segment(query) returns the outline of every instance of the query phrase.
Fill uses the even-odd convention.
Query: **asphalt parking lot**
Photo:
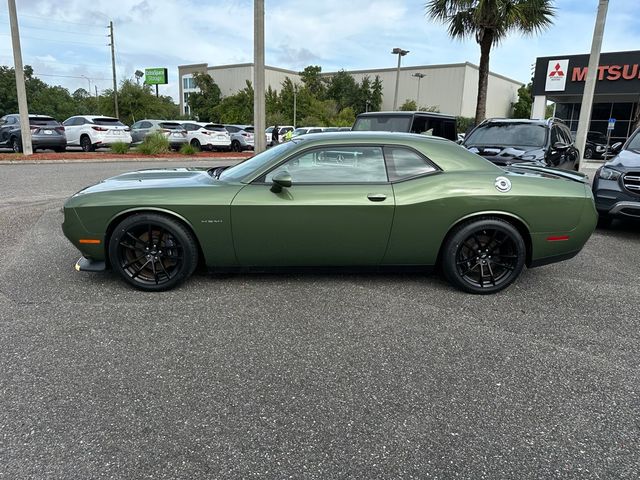
[[[117,478],[470,478],[638,478],[640,470],[640,224],[616,222],[610,229],[597,231],[579,256],[567,262],[526,271],[518,282],[500,295],[481,297],[456,292],[438,275],[357,273],[197,275],[176,291],[152,295],[132,290],[111,274],[75,273],[73,266],[79,255],[62,235],[60,206],[68,195],[104,177],[140,167],[134,163],[0,165],[0,479]]]

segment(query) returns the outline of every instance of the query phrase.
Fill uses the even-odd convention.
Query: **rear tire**
[[[191,142],[190,141],[192,147],[200,151],[201,150],[202,150],[201,144],[198,139],[192,139]]]
[[[496,217],[488,217],[468,221],[455,228],[449,236],[443,248],[442,259],[443,272],[448,281],[457,288],[466,292],[477,294],[489,294],[498,292],[506,288],[517,279],[524,267],[526,256],[526,245],[521,235],[513,225],[506,221]]]
[[[239,141],[237,140],[233,140],[231,144],[231,150],[235,152],[240,152],[242,151],[242,147]]]
[[[198,249],[196,241],[192,233],[178,221],[165,215],[149,213],[142,213],[128,217],[118,224],[111,236],[109,246],[109,258],[113,269],[127,282],[138,289],[146,291],[164,291],[176,287],[192,275],[198,263]]]
[[[20,140],[16,137],[12,137],[11,141],[10,142],[11,147],[15,154],[16,153],[22,153],[23,151],[22,144]]]
[[[90,137],[86,135],[83,135],[80,140],[80,145],[83,151],[86,152],[91,152],[95,151],[95,147],[92,143]]]

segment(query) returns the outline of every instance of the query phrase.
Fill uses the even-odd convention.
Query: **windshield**
[[[104,118],[94,118],[92,121],[94,124],[104,126],[126,126],[119,120],[115,118],[110,118],[106,117]]]
[[[268,127],[265,131],[265,133],[271,133],[273,131],[274,127]]]
[[[410,130],[411,116],[404,115],[402,116],[383,115],[379,116],[364,116],[356,118],[352,131],[381,131],[404,132],[409,132]]]
[[[527,146],[543,148],[546,137],[546,129],[544,125],[533,124],[529,123],[488,123],[477,128],[466,136],[464,144],[467,146]]]
[[[223,171],[219,178],[226,181],[232,182],[241,180],[253,172],[259,169],[269,162],[273,159],[283,154],[297,145],[297,142],[293,141],[289,141],[270,148],[265,151],[246,160],[245,161]]]
[[[640,151],[640,131],[639,129],[630,141],[626,149],[629,150]]]
[[[203,127],[207,130],[211,131],[226,132],[226,130],[224,127],[224,126],[217,124],[208,124]]]

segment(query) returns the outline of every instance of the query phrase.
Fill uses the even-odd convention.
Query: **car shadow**
[[[600,233],[615,234],[622,237],[629,238],[640,238],[640,219],[623,218],[621,219],[615,218],[617,219],[613,219],[612,223],[606,227],[600,226],[596,230]]]

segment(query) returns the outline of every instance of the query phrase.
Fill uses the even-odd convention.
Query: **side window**
[[[436,171],[436,168],[427,162],[425,158],[420,155],[416,152],[405,148],[397,147],[385,147],[385,154],[387,161],[389,176],[390,181],[398,181],[422,175]]]
[[[237,133],[240,129],[236,127],[232,126],[227,126],[225,127],[229,133]]]
[[[131,129],[139,129],[142,122],[138,122],[134,123],[131,127]]]
[[[188,123],[184,124],[182,124],[182,127],[187,131],[193,131],[198,129],[199,127],[196,126],[196,125]]]
[[[151,128],[152,126],[152,124],[151,123],[146,121],[142,121],[139,126],[138,128],[146,129],[147,128]]]
[[[266,175],[265,181],[270,184],[274,175],[286,171],[291,175],[293,183],[313,184],[327,183],[338,184],[361,183],[387,183],[387,177],[382,148],[366,146],[359,147],[339,146],[327,146],[302,153],[276,168]]]
[[[570,145],[574,143],[573,139],[569,130],[567,127],[561,127],[561,131],[564,139],[564,142],[568,145]]]
[[[69,126],[73,125],[73,123],[75,119],[74,118],[70,118],[66,120],[61,124],[64,126]]]

